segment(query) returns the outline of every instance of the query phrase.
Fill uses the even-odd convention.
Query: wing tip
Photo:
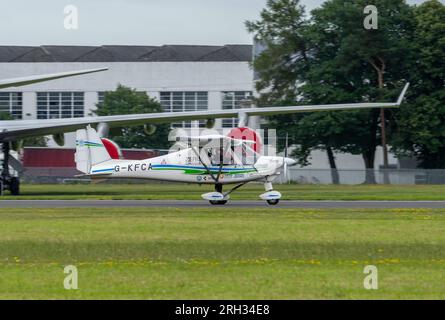
[[[402,103],[408,89],[409,89],[410,84],[409,82],[405,84],[404,88],[401,93],[397,101],[397,106],[400,106]]]

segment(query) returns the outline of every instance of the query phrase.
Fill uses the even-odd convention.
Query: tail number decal
[[[142,163],[137,163],[135,164],[130,164],[126,166],[122,166],[116,165],[114,171],[117,172],[125,171],[130,172],[134,172],[149,171],[153,169],[151,162],[150,164]]]

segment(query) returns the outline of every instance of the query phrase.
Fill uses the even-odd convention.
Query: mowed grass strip
[[[23,184],[22,189],[22,195],[18,197],[11,196],[6,192],[5,196],[0,198],[0,208],[2,199],[7,200],[21,199],[25,200],[38,199],[70,200],[77,199],[87,199],[118,200],[122,199],[147,200],[200,200],[203,193],[213,191],[213,187],[204,185],[169,184],[165,183],[148,183],[146,184],[98,184],[76,185],[31,185]],[[344,185],[282,185],[276,184],[274,188],[283,194],[283,200],[445,200],[445,185],[356,185],[352,186]],[[252,183],[231,194],[232,199],[239,200],[259,200],[259,195],[265,192],[262,184]],[[225,191],[232,187],[226,186]]]
[[[0,298],[130,299],[335,299],[362,298],[366,299],[403,298],[437,299],[445,297],[445,210],[414,209],[362,210],[229,209],[225,208],[191,209],[162,208],[70,208],[66,209],[0,209]],[[379,272],[379,290],[371,291],[363,289],[363,270],[366,265],[377,265]],[[76,265],[79,271],[79,290],[68,291],[63,288],[63,268],[67,265]]]

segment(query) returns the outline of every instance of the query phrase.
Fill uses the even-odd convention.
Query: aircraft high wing
[[[33,84],[35,83],[53,80],[69,77],[80,75],[82,75],[99,72],[108,70],[108,68],[100,68],[98,69],[94,69],[75,71],[57,73],[51,74],[39,75],[24,77],[10,79],[0,80],[0,89],[12,87],[16,87]]]
[[[2,161],[0,176],[0,195],[2,195],[4,190],[9,189],[13,195],[18,195],[20,182],[18,177],[12,176],[9,170],[9,163],[17,163],[19,162],[10,155],[10,141],[18,140],[23,137],[19,135],[9,135],[7,140],[4,136],[0,136],[0,142],[2,145],[3,160]],[[13,87],[18,87],[22,86],[69,77],[83,75],[108,70],[108,68],[99,68],[97,69],[92,69],[75,71],[63,72],[51,74],[36,75],[2,80],[0,80],[0,89],[3,89]],[[0,121],[0,132],[7,132],[13,122],[15,125],[21,123],[21,128],[26,127],[25,121],[21,120],[15,121]],[[31,129],[31,126],[27,127]],[[18,134],[20,131],[16,131]],[[33,136],[32,134],[27,136]]]
[[[242,127],[247,123],[245,119],[251,116],[267,116],[319,111],[349,110],[354,109],[383,108],[395,108],[400,106],[402,102],[409,85],[407,83],[397,101],[398,102],[388,103],[363,103],[341,104],[313,105],[257,108],[250,108],[223,110],[180,112],[156,113],[123,115],[87,117],[64,119],[34,120],[24,120],[18,121],[12,120],[0,121],[0,142],[5,141],[12,141],[33,136],[39,136],[67,132],[71,132],[83,128],[88,125],[101,124],[106,124],[110,127],[117,127],[146,124],[152,124],[167,123],[191,120],[205,120],[223,118],[235,118],[244,119]]]

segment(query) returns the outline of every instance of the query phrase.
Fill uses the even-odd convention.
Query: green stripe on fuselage
[[[199,169],[193,169],[173,168],[153,168],[153,170],[164,171],[168,171],[172,170],[177,171],[182,171],[186,174],[191,175],[203,175],[208,174],[208,171]],[[230,171],[226,171],[222,169],[221,173],[227,175],[243,174],[248,173],[256,172],[256,170],[249,169],[249,170]],[[209,171],[213,174],[218,174],[220,170],[211,170]]]

